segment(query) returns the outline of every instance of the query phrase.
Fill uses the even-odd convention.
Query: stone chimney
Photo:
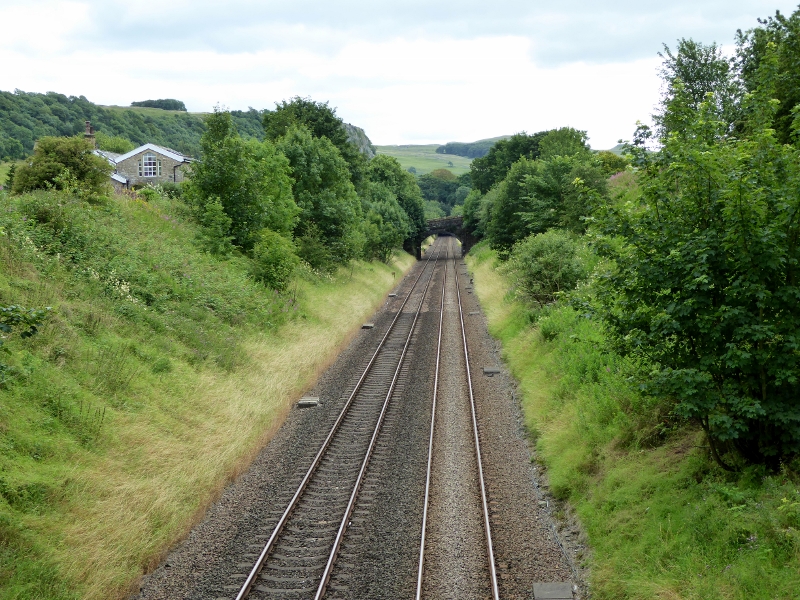
[[[91,126],[91,122],[87,120],[85,123],[85,130],[84,137],[91,142],[92,146],[96,148],[96,144],[95,131],[93,127]]]

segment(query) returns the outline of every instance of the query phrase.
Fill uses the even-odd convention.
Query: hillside
[[[499,137],[490,138],[468,143],[456,142],[449,142],[437,148],[435,153],[442,154],[449,154],[461,156],[469,158],[479,158],[485,156],[496,142],[504,139],[508,139],[511,136],[497,136]]]
[[[429,144],[427,145],[396,145],[376,146],[377,154],[384,154],[396,158],[406,171],[413,168],[416,175],[421,175],[429,173],[434,170],[445,168],[458,175],[468,172],[472,159],[455,155],[437,153],[438,144]]]
[[[203,114],[146,107],[101,106],[93,103],[83,96],[76,97],[50,92],[44,94],[23,92],[17,89],[14,93],[0,91],[0,160],[22,159],[31,154],[36,140],[44,136],[70,136],[83,133],[86,120],[91,122],[96,131],[112,136],[121,136],[138,145],[150,142],[171,148],[188,155],[197,157],[200,153],[200,138],[205,128]],[[262,121],[265,110],[250,109],[246,111],[231,111],[232,119],[242,137],[264,139]],[[349,138],[368,156],[374,155],[374,149],[363,129],[346,123]]]
[[[244,467],[282,421],[293,402],[376,306],[414,259],[402,253],[391,264],[355,262],[345,272],[321,278],[306,272],[285,296],[257,284],[249,275],[249,259],[240,255],[220,260],[201,250],[196,241],[198,230],[181,201],[157,197],[148,202],[117,197],[89,204],[60,193],[44,192],[12,197],[0,191],[0,307],[51,308],[38,334],[28,339],[4,333],[0,367],[0,593],[1,599],[102,600],[125,597],[138,576],[187,530],[227,481]]]

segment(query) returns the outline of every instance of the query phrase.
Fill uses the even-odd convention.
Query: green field
[[[465,173],[469,170],[470,164],[472,159],[455,155],[443,154],[436,154],[435,150],[440,144],[431,144],[427,145],[398,145],[376,146],[377,152],[391,156],[397,159],[405,170],[414,166],[417,175],[427,174],[436,169],[446,168],[458,175]]]

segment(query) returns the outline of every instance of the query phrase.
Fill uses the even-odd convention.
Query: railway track
[[[452,259],[453,275],[452,286],[455,290],[455,303],[457,307],[460,344],[459,349],[451,348],[452,352],[463,352],[464,379],[469,402],[471,434],[479,491],[479,500],[484,542],[485,568],[488,573],[488,582],[493,600],[499,600],[498,576],[495,564],[488,498],[483,468],[478,423],[469,357],[469,349],[464,321],[464,314],[455,258]],[[425,487],[416,592],[416,600],[421,600],[425,597],[426,547],[429,542],[428,535],[431,495],[432,489],[436,484],[433,473],[433,466],[438,412],[437,411],[440,387],[440,375],[442,360],[443,333],[445,324],[445,300],[448,282],[447,269],[445,269],[441,300],[442,309],[440,313],[433,394],[432,398]],[[459,502],[468,502],[466,495],[459,497]],[[464,506],[463,510],[473,510],[477,507]]]
[[[265,543],[236,596],[236,600],[270,598],[318,600],[324,597],[368,467],[391,401],[397,389],[405,384],[404,361],[408,353],[416,325],[437,267],[446,266],[450,249],[447,240],[440,240],[429,252],[428,259],[363,372],[298,487]],[[439,261],[444,251],[445,261]]]

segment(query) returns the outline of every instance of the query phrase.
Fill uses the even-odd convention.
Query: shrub
[[[75,184],[87,192],[94,195],[105,192],[109,184],[109,177],[113,167],[104,159],[92,154],[93,148],[90,142],[80,137],[43,137],[38,141],[34,150],[34,154],[29,163],[22,165],[15,173],[13,192],[18,194],[36,189],[45,189],[53,187],[62,190],[75,191]]]
[[[253,248],[253,277],[267,286],[278,291],[285,290],[300,262],[295,250],[295,246],[291,241],[277,233],[269,230],[263,230],[259,240]]]
[[[600,299],[606,304],[606,316],[620,351],[653,364],[653,371],[642,376],[642,386],[652,395],[674,401],[676,414],[699,423],[709,436],[711,452],[723,467],[723,453],[734,449],[747,460],[778,465],[781,458],[800,454],[800,367],[797,300],[800,294],[796,265],[800,262],[800,226],[796,217],[800,211],[800,150],[777,141],[773,127],[777,103],[773,100],[774,72],[764,69],[762,88],[746,98],[745,108],[749,117],[743,136],[727,137],[727,124],[717,116],[712,96],[695,111],[680,81],[668,106],[679,133],[669,135],[662,150],[652,154],[643,149],[648,131],[641,129],[634,149],[640,166],[641,201],[610,206],[599,221],[608,237],[596,246],[616,264],[616,269],[600,281],[606,288]]]
[[[200,222],[202,228],[198,236],[201,247],[206,251],[214,255],[221,256],[227,256],[233,249],[231,242],[233,238],[228,233],[231,227],[231,218],[226,214],[221,202],[217,196],[208,201],[204,211],[200,218]]]
[[[515,245],[505,268],[511,277],[513,289],[519,294],[541,305],[553,302],[560,293],[573,289],[590,274],[596,263],[596,258],[583,241],[572,233],[562,230],[553,229],[543,233],[529,236]]]

